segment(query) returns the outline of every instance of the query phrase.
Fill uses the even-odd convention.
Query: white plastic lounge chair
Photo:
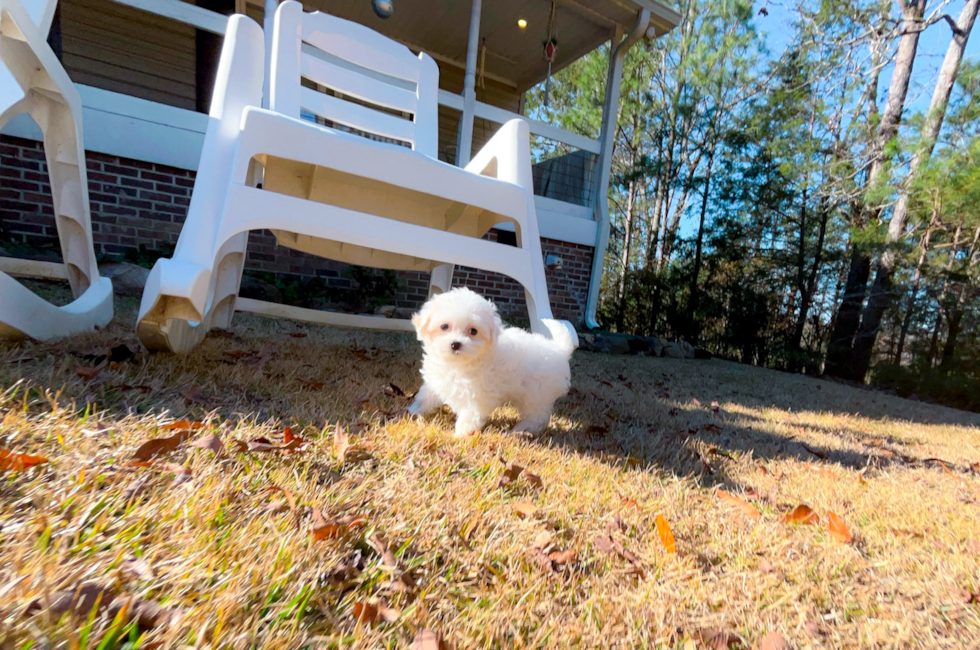
[[[521,119],[507,122],[464,170],[437,160],[438,67],[428,55],[414,56],[408,49],[363,26],[322,13],[303,13],[301,4],[287,0],[276,11],[272,46],[269,109],[261,108],[263,77],[263,35],[257,24],[242,16],[230,17],[219,66],[202,157],[187,218],[172,259],[160,259],[150,274],[140,309],[138,332],[146,347],[181,352],[194,348],[212,326],[227,327],[234,312],[249,230],[270,229],[282,246],[353,264],[390,269],[434,270],[431,292],[447,291],[454,263],[497,272],[514,278],[525,287],[532,330],[551,336],[543,321],[551,317],[534,205],[528,127]],[[495,223],[515,222],[520,246],[514,247],[480,239]],[[317,312],[317,322],[365,326],[390,325],[393,320]],[[274,315],[295,315],[313,310],[282,309],[240,298],[238,308]],[[301,118],[301,113],[329,120],[332,127]],[[316,91],[316,85],[330,89],[332,94]]]
[[[92,240],[87,180],[81,123],[81,101],[77,91],[46,40],[57,0],[0,0],[0,127],[17,114],[28,113],[42,130],[57,229],[61,245],[63,265],[0,257],[0,338],[53,340],[106,325],[113,317],[111,279],[99,277]],[[76,300],[63,307],[56,307],[32,292],[3,271],[27,277],[34,276],[68,280]]]

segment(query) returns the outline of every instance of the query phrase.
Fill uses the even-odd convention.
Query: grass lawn
[[[980,648],[980,416],[808,378],[729,363],[574,354],[572,392],[560,402],[548,432],[535,437],[505,434],[517,412],[499,411],[483,435],[455,440],[449,413],[424,422],[386,416],[407,404],[388,383],[412,393],[419,385],[420,345],[409,335],[340,330],[239,315],[232,333],[212,335],[193,356],[147,355],[87,373],[106,350],[123,342],[136,351],[135,300],[118,300],[117,320],[105,331],[54,344],[0,344],[0,448],[51,459],[29,470],[0,472],[0,648],[408,648],[419,631],[431,630],[453,648],[752,648],[776,632],[794,648]],[[174,447],[138,467],[130,461],[144,442],[173,435]],[[817,523],[783,523],[782,517],[803,503],[813,509]],[[209,434],[222,439],[225,454],[186,444]],[[281,451],[285,426],[308,444]],[[670,525],[677,552],[668,552],[657,521]],[[200,430],[164,426],[180,419],[205,423]],[[832,510],[854,539],[827,525]]]

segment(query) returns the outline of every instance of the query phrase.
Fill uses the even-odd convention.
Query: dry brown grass
[[[782,633],[795,648],[980,648],[980,606],[969,598],[980,590],[980,484],[979,417],[802,377],[724,363],[575,354],[572,395],[562,401],[547,433],[531,438],[503,434],[517,414],[501,411],[483,436],[454,440],[449,414],[421,423],[400,418],[382,425],[361,400],[372,391],[377,408],[394,411],[401,403],[380,391],[389,381],[413,391],[418,386],[419,347],[410,336],[343,331],[239,316],[233,337],[210,337],[194,357],[145,354],[86,383],[75,371],[88,363],[72,354],[95,353],[121,341],[136,348],[131,300],[107,331],[52,345],[28,344],[0,347],[0,447],[50,457],[48,465],[0,475],[0,647],[97,647],[105,620],[25,612],[31,602],[89,581],[181,610],[182,621],[150,631],[132,647],[260,648],[405,648],[421,628],[435,629],[456,648],[681,648],[704,627],[733,632],[750,647],[771,631]],[[177,417],[204,421],[225,439],[278,435],[286,424],[313,444],[306,452],[215,455],[183,445],[164,460],[191,466],[192,478],[178,487],[166,470],[126,467],[133,451]],[[367,522],[347,535],[316,541],[310,534],[314,506],[330,518],[362,514]],[[553,535],[551,550],[575,550],[575,560],[550,573],[537,562],[529,546],[545,530]],[[353,604],[378,598],[401,614],[395,622],[357,623]],[[501,457],[540,476],[545,486],[538,490],[523,477],[500,489]],[[335,458],[331,431],[336,422],[346,423],[356,449],[341,467]],[[297,514],[267,512],[269,485],[288,489],[298,501]],[[817,526],[783,525],[779,517],[804,502],[821,517]],[[852,544],[839,543],[827,530],[827,511],[841,515],[856,536]],[[719,487],[746,499],[762,512],[757,521],[716,496]],[[635,564],[595,546],[600,535],[610,535],[636,556]],[[677,555],[667,554],[654,524],[659,513],[676,535]],[[376,535],[395,553],[397,568],[387,568],[369,540]],[[135,576],[122,562],[144,557],[154,576]],[[384,347],[371,359],[352,351],[354,337],[361,348]],[[538,507],[528,519],[514,512],[519,500]],[[145,490],[127,499],[132,480],[146,476]],[[618,515],[626,530],[607,526]]]

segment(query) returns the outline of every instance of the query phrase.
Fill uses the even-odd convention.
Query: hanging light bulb
[[[382,19],[386,19],[392,16],[394,8],[392,0],[372,0],[372,7],[375,14]]]
[[[524,18],[519,18],[517,22],[518,27],[523,30],[527,27],[527,22]]]

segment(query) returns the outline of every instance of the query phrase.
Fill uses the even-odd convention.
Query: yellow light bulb
[[[518,27],[523,30],[527,27],[527,21],[522,18],[517,21],[517,23]]]

